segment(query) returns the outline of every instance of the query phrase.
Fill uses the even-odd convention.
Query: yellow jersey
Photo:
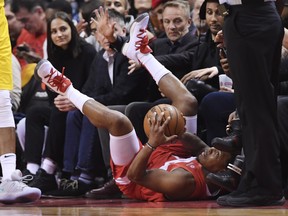
[[[0,90],[10,90],[13,88],[12,67],[12,54],[10,38],[9,39],[8,24],[5,15],[4,4],[4,0],[0,0]]]

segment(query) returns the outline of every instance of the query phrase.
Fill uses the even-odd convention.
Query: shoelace
[[[26,175],[20,178],[22,179],[18,180],[21,181],[26,184],[27,184],[31,181],[32,181],[34,177],[32,176],[34,175],[28,175],[30,174]]]
[[[146,30],[144,29],[140,29],[140,31],[137,35],[137,38],[141,39],[138,41],[136,41],[135,47],[136,45],[136,50],[140,50],[141,53],[145,53],[146,50],[149,42],[148,35],[147,37]]]
[[[59,185],[59,189],[63,189],[66,185],[66,183],[70,180],[66,179],[61,179]]]
[[[57,70],[53,70],[53,68],[50,69],[50,73],[43,78],[48,78],[47,83],[48,83],[53,87],[57,87],[57,91],[58,90],[62,87],[64,82],[65,82],[65,78],[63,78],[64,74],[65,67],[62,68],[61,76],[58,75],[53,77],[51,76],[57,72]]]
[[[26,184],[30,181],[32,181],[34,177],[32,176],[34,175],[29,175],[29,174],[24,176],[17,178],[19,179],[12,179],[12,181],[16,181],[25,183]],[[3,177],[0,177],[0,182],[3,182]]]
[[[70,188],[73,190],[79,189],[78,188],[78,181],[76,180],[67,180],[67,178],[65,182],[65,180],[62,182],[60,182],[61,188],[62,190],[66,190]]]
[[[22,188],[28,187],[26,183],[34,178],[33,177],[32,175],[26,175],[22,177],[19,177],[19,179],[7,180],[3,180],[2,176],[0,180],[1,182],[1,189],[2,191],[11,192],[18,192],[22,190],[24,189]]]

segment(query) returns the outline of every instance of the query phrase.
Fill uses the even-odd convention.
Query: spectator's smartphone
[[[26,46],[24,45],[20,45],[15,48],[19,51],[22,51],[29,52],[29,48]]]

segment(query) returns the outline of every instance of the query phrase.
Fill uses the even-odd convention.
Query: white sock
[[[111,158],[113,162],[115,165],[119,165],[121,166],[126,165],[132,161],[132,160],[140,149],[140,145],[135,131],[134,128],[131,132],[125,135],[119,136],[114,136],[110,134],[110,150]]]
[[[45,170],[48,174],[54,174],[56,169],[56,163],[51,160],[47,158],[45,158],[42,163],[41,168]]]
[[[196,134],[197,132],[197,115],[193,115],[195,116],[184,116],[186,120],[186,126],[185,124],[186,130],[186,131],[191,133]]]
[[[1,156],[0,157],[0,162],[2,167],[3,179],[10,179],[11,181],[11,175],[16,169],[16,154],[12,153],[8,153]]]
[[[81,173],[79,178],[77,179],[80,181],[84,182],[86,184],[92,184],[94,179],[95,178],[90,175],[85,173]]]
[[[152,54],[144,54],[140,53],[138,57],[139,57],[139,61],[144,65],[151,75],[155,81],[158,86],[159,81],[162,77],[168,73],[172,73],[167,69],[157,60],[155,58]]]
[[[72,86],[70,86],[67,90],[66,95],[71,102],[83,113],[83,106],[86,101],[91,99],[93,99],[85,95],[76,89]]]
[[[30,171],[30,173],[35,174],[36,174],[36,173],[40,167],[41,166],[35,163],[29,163],[31,162],[27,163],[26,168],[26,169]]]

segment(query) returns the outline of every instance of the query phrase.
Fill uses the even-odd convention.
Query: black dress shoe
[[[234,191],[229,194],[218,197],[216,201],[218,205],[225,206],[229,206],[227,202],[227,199],[232,196],[240,195],[240,194],[244,192],[241,192],[236,190]]]
[[[116,184],[116,183],[114,179],[113,179],[106,183],[105,183],[103,187],[96,189],[94,189],[90,191],[85,194],[85,197],[89,198],[98,199],[113,199],[120,198],[122,197],[122,193]]]
[[[229,152],[235,154],[240,154],[242,149],[242,145],[237,144],[240,142],[240,137],[237,135],[233,134],[226,137],[221,138],[219,137],[214,138],[211,142],[211,145],[217,149],[222,151]]]
[[[224,138],[217,137],[212,140],[211,143],[212,146],[219,150],[236,154],[240,154],[242,149],[242,139],[241,141],[242,136],[241,123],[239,119],[235,120],[233,120],[230,125],[230,129],[231,131],[227,137],[222,137]]]
[[[207,184],[208,183],[210,183],[215,185],[222,189],[224,189],[229,192],[230,192],[234,191],[237,187],[239,183],[240,179],[240,175],[237,175],[233,173],[234,172],[230,170],[227,170],[216,173],[209,173],[206,177]]]
[[[213,92],[218,91],[217,89],[208,84],[200,80],[194,79],[192,79],[188,81],[185,86],[190,92],[191,93],[195,96],[199,103],[202,99],[203,99],[203,97],[209,93]]]
[[[235,191],[238,186],[240,180],[242,169],[244,162],[244,156],[242,155],[237,155],[232,165],[230,162],[227,167],[227,170],[218,172],[216,173],[209,173],[206,177],[206,181],[217,186],[221,189],[224,189],[229,192]]]
[[[217,203],[222,206],[238,207],[242,207],[271,206],[279,206],[284,205],[285,201],[286,201],[284,196],[282,195],[270,195],[256,194],[250,191],[248,192],[240,193],[236,191],[237,192],[232,193],[228,195],[222,196],[217,199]]]

